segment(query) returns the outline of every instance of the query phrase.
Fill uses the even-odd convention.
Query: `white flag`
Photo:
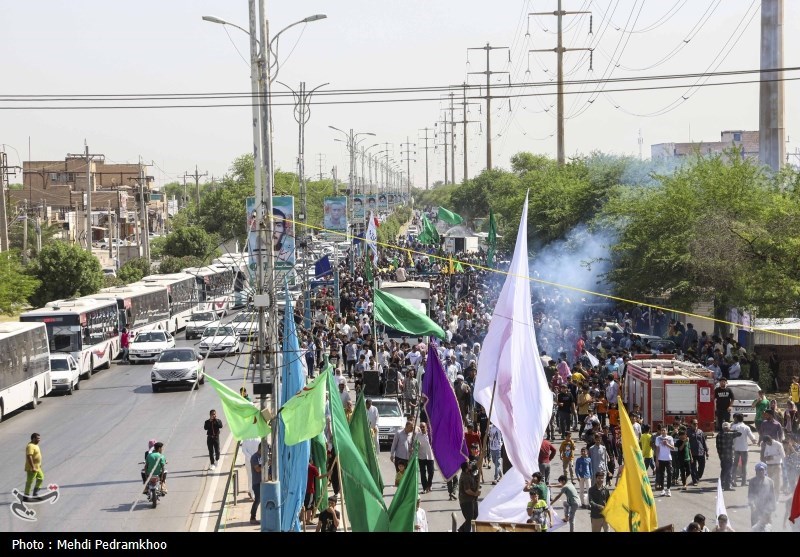
[[[371,258],[374,271],[377,269],[378,265],[377,238],[377,230],[373,213],[370,212],[365,238],[368,249],[367,252],[367,256]]]
[[[586,353],[587,357],[589,360],[592,367],[598,366],[599,362],[599,361],[594,355],[587,351]]]
[[[715,521],[718,524],[717,520],[720,515],[724,514],[727,516],[726,506],[725,505],[722,485],[721,483],[721,479],[718,479],[717,491],[716,510],[716,514]],[[728,526],[733,527],[730,517],[728,515]]]
[[[544,371],[536,341],[532,317],[527,246],[527,228],[528,200],[526,195],[513,257],[504,285],[494,311],[482,348],[475,385],[475,400],[491,413],[490,419],[501,431],[509,460],[518,474],[507,474],[493,490],[497,495],[491,503],[496,507],[492,513],[486,499],[479,509],[480,520],[491,514],[495,520],[502,520],[501,510],[506,508],[500,500],[501,494],[516,499],[525,483],[538,468],[538,456],[544,433],[552,413],[553,399]]]

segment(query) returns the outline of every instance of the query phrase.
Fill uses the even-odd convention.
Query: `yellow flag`
[[[452,257],[450,257],[449,262],[449,274],[453,274],[455,273],[454,262]]]
[[[623,404],[619,404],[619,415],[624,466],[619,483],[611,495],[603,512],[607,522],[617,532],[643,532],[654,531],[658,526],[656,509],[649,479],[645,466],[641,450],[635,436],[632,424]]]
[[[409,266],[414,266],[414,263],[411,250],[409,249],[406,250],[408,257],[408,262]]]

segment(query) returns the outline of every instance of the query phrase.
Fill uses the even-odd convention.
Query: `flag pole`
[[[333,394],[328,388],[328,397],[329,413],[331,417],[331,437],[332,443],[336,452],[335,464],[339,481],[340,492],[342,496],[341,500],[342,510],[342,522],[344,531],[347,531],[346,509],[344,489],[341,472],[341,468],[338,450],[333,442],[335,438],[335,424],[332,418],[333,414],[332,408]],[[327,356],[324,356],[325,368],[327,369],[330,364]]]
[[[479,458],[478,465],[478,470],[482,472],[482,467],[488,441],[488,434],[489,428],[487,424],[487,429],[483,436],[481,451]],[[492,414],[497,382],[496,378],[493,383],[491,399],[490,400],[490,406],[488,416],[488,420],[489,426],[492,422]]]

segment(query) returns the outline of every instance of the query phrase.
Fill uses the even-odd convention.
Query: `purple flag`
[[[431,445],[442,475],[449,480],[459,471],[462,463],[468,460],[468,455],[461,416],[455,393],[439,360],[435,344],[431,342],[428,352],[425,371],[422,382],[422,392],[425,397],[425,411],[428,417]]]

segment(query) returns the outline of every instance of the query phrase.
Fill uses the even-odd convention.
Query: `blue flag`
[[[278,440],[279,472],[282,504],[281,515],[281,532],[302,531],[299,516],[304,500],[306,491],[310,453],[310,441],[302,441],[294,445],[287,445],[285,441],[285,429],[282,420],[278,420]],[[282,375],[281,396],[278,402],[281,406],[306,386],[301,361],[295,320],[287,287],[285,313],[283,326],[282,365]]]
[[[328,255],[326,255],[315,262],[315,278],[324,277],[332,272],[332,267]]]

